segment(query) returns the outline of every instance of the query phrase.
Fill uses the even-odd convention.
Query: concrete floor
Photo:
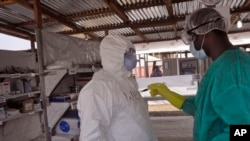
[[[152,124],[159,141],[192,141],[193,127],[193,117],[191,116],[166,116],[162,117],[151,117]]]

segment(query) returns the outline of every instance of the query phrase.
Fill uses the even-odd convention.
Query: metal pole
[[[178,55],[178,51],[176,54],[176,58],[177,70],[177,75],[180,75],[180,65],[179,67],[180,64]]]
[[[146,77],[149,77],[149,73],[148,68],[149,70],[148,65],[148,54],[144,54],[144,59],[145,69],[145,73]]]
[[[45,92],[45,86],[44,69],[44,56],[42,40],[41,30],[37,29],[35,31],[36,35],[37,47],[38,60],[39,68],[39,75],[41,94],[40,98],[42,99],[43,114],[44,124],[43,122],[44,126],[45,140],[47,141],[51,141],[51,135],[49,131],[47,115],[47,98]]]

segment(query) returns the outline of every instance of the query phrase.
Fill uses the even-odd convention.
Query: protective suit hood
[[[124,55],[127,50],[129,50],[129,48],[133,48],[134,50],[134,46],[126,37],[119,35],[107,35],[102,41],[100,45],[100,52],[102,63],[103,69],[107,71],[116,76],[127,75],[129,72],[125,69],[124,64]]]

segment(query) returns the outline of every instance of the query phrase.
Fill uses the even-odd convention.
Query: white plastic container
[[[61,134],[77,135],[81,134],[80,133],[80,120],[75,118],[62,118],[58,123],[56,127],[56,133]]]
[[[2,82],[2,90],[4,94],[9,94],[11,92],[10,87],[10,82]]]
[[[0,119],[2,119],[6,118],[6,116],[4,108],[1,107],[0,110]]]
[[[57,135],[52,136],[52,141],[79,141],[79,136],[73,135],[59,134],[55,134]]]
[[[1,95],[5,94],[3,92],[2,83],[0,83],[0,95]]]

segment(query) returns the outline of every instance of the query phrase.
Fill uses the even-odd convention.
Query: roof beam
[[[167,41],[180,40],[181,39],[178,35],[177,37],[169,39],[164,39],[150,40],[150,42],[156,42],[163,41]],[[248,30],[234,31],[227,33],[229,34],[233,34],[246,32],[250,32],[250,29],[246,29]],[[135,44],[144,43],[146,42],[142,41],[134,41],[133,43]]]
[[[231,29],[236,22],[240,19],[240,13],[245,13],[243,12],[238,12],[240,11],[239,9],[237,13],[237,9],[235,13],[232,12],[231,27],[228,29]],[[246,0],[242,7],[244,7],[240,10],[242,11],[247,10],[245,11],[249,12],[250,8],[249,9],[250,3],[250,1],[248,0]]]
[[[118,3],[112,0],[104,0],[106,3],[107,4],[109,5],[110,9],[120,17],[124,22],[128,22],[129,21],[129,17],[128,19],[127,15],[125,15],[122,11],[122,7],[121,7],[117,4]]]
[[[80,29],[79,27],[78,27],[72,22],[65,18],[60,18],[56,15],[51,12],[50,13],[47,9],[46,11],[47,8],[48,9],[53,10],[49,8],[44,5],[42,5],[42,8],[42,12],[46,15],[54,19],[67,26],[73,29],[73,30],[77,30],[76,31]],[[90,37],[95,40],[100,41],[100,39],[93,34],[88,32],[85,33]],[[43,8],[43,7],[47,7],[46,8],[46,10],[45,8]]]
[[[250,5],[250,1],[248,0],[246,0],[244,4],[243,3],[243,7],[249,7]]]
[[[73,30],[77,30],[79,29],[75,24],[68,20],[64,18],[61,18],[57,15],[56,15],[49,11],[47,9],[50,9],[44,5],[41,4],[41,7],[42,13],[50,17],[51,18],[52,18],[61,23],[73,29]],[[29,3],[24,0],[16,0],[19,4],[24,6],[29,9],[34,10],[33,5]],[[87,33],[91,38],[99,41],[101,40],[92,34],[91,33]],[[46,7],[46,9],[45,8],[43,7]],[[51,8],[50,10],[52,10]]]
[[[6,34],[13,35],[18,36],[16,37],[21,37],[25,39],[30,39],[34,37],[33,35],[28,32],[18,29],[15,28],[11,26],[5,25],[0,23],[0,31]]]
[[[172,17],[175,15],[173,13],[172,0],[164,0],[165,5],[167,9],[169,16]]]
[[[53,19],[54,19],[59,22],[69,27],[74,30],[77,30],[78,28],[75,24],[68,20],[64,18],[59,17],[59,15],[56,15],[49,11],[49,10],[53,10],[51,9],[50,8],[43,5],[41,4],[42,13],[48,16]],[[47,8],[45,10],[44,6],[45,7]]]
[[[42,18],[41,5],[40,0],[36,0],[32,1],[34,2],[34,16],[36,23],[35,27],[38,29],[42,29]]]
[[[124,23],[115,25],[103,26],[95,28],[89,28],[83,29],[76,31],[72,31],[74,30],[60,32],[58,33],[68,34],[66,35],[75,34],[90,32],[94,32],[101,31],[109,29],[116,29],[129,27],[140,28],[148,27],[161,26],[173,25],[175,23],[179,21],[182,21],[186,18],[182,17],[184,18],[165,19],[152,21],[148,22],[150,21],[145,21],[134,23],[129,23],[131,24]]]
[[[164,0],[164,2],[166,6],[169,16],[170,17],[174,17],[173,9],[172,4],[172,0]],[[174,34],[175,32],[175,37],[177,37],[177,31],[176,22],[173,26]]]
[[[101,9],[88,11],[76,13],[64,16],[62,16],[63,18],[68,19],[80,18],[89,16],[93,16],[101,14],[110,13],[111,13],[111,10],[108,8],[103,8],[105,9]],[[35,24],[35,21],[31,21],[27,22],[16,24],[16,26],[20,26],[33,25]],[[41,20],[43,21],[41,22],[46,23],[56,21],[55,19],[49,18],[45,18]]]
[[[130,23],[128,16],[122,11],[122,7],[119,6],[116,1],[112,0],[105,0],[105,2],[109,5],[110,9],[116,13],[125,23]],[[136,27],[130,26],[133,31],[142,39],[145,41],[147,41],[147,38],[142,34],[141,33]]]
[[[171,30],[162,30],[160,31],[151,31],[141,32],[144,34],[152,34],[161,33],[170,32],[174,32]],[[132,33],[128,33],[130,34],[122,34],[125,36],[136,36],[136,34]],[[241,30],[238,31],[236,32],[237,31],[233,32],[229,32],[232,33],[239,33],[243,31]],[[176,29],[177,31],[178,32],[183,30],[183,28],[178,28],[180,29]],[[250,20],[246,20],[248,21],[243,21],[243,23],[250,23]]]
[[[0,2],[0,6],[9,5],[9,4],[13,4],[17,1],[13,0],[1,0]]]
[[[150,1],[146,3],[147,2],[143,3],[138,2],[140,3],[138,3],[127,5],[126,4],[123,8],[125,11],[130,10],[142,8],[146,8],[150,7],[159,6],[166,4],[166,3],[164,2],[169,0],[165,0],[159,1],[153,0],[151,1]],[[192,1],[194,0],[171,0],[172,4],[177,3]]]
[[[84,12],[76,13],[70,15],[62,16],[62,17],[66,19],[79,18],[88,16],[92,16],[101,14],[106,13],[111,13],[111,9],[107,8],[109,9],[102,9],[95,11],[88,11]],[[144,8],[153,6],[157,6],[164,5],[164,3],[162,2],[155,3],[157,2],[153,3],[143,3],[132,4],[128,6],[124,6],[123,9],[126,10],[131,10],[140,8]],[[234,14],[248,12],[250,11],[250,7],[242,7],[244,8],[233,10],[235,11],[229,11]],[[28,21],[30,22],[19,23],[21,24],[16,24],[16,26],[35,25],[35,21]],[[50,18],[46,18],[42,20],[43,23],[52,22],[56,20],[51,18]],[[176,3],[183,2],[192,1],[190,0],[172,0],[172,3]],[[246,3],[250,3],[250,2],[246,1]],[[163,0],[166,1],[168,0]],[[170,11],[169,13],[171,13]]]
[[[236,14],[232,14],[231,23],[230,28],[229,26],[229,30],[232,28],[235,23],[239,20],[239,15],[241,14],[237,13]]]
[[[174,32],[171,30],[163,30],[159,31],[155,30],[153,31],[146,31],[141,33],[146,34],[154,34],[161,33],[170,32]],[[136,36],[136,34],[132,33],[126,33],[122,35],[126,36]],[[181,31],[184,29],[180,28],[182,29],[175,29],[178,31],[176,32]]]
[[[60,18],[56,15],[55,15],[52,13],[48,11],[41,7],[41,9],[42,13],[56,20],[69,27],[73,29],[73,30],[77,29],[77,26],[70,22],[61,18]],[[34,10],[33,5],[24,0],[16,0],[19,4],[33,11]]]

